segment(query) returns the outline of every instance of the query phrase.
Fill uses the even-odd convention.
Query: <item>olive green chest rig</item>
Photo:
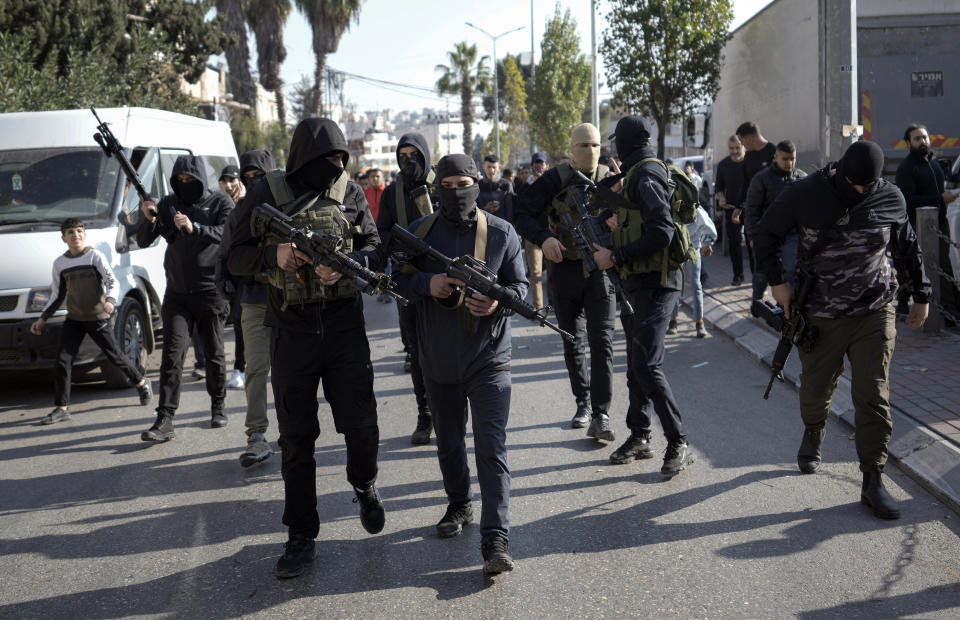
[[[307,228],[315,232],[340,236],[344,239],[343,251],[348,254],[353,248],[353,238],[354,228],[344,214],[342,206],[348,183],[347,173],[342,174],[330,189],[322,193],[310,192],[296,198],[281,169],[267,172],[266,178],[278,209],[291,217],[291,225],[298,229]],[[283,310],[292,304],[298,305],[350,298],[358,295],[358,290],[349,279],[343,278],[331,286],[325,286],[315,272],[313,265],[306,264],[294,272],[275,267],[269,272],[269,284],[283,292]],[[267,244],[285,244],[290,240],[271,234],[266,237]]]
[[[563,189],[555,195],[547,210],[547,216],[550,227],[561,243],[567,249],[561,250],[564,260],[582,260],[583,256],[577,245],[566,219],[565,215],[569,214],[574,227],[582,220],[582,215],[576,203],[571,186],[577,178],[575,169],[568,163],[562,163],[554,168],[559,174]],[[609,169],[606,165],[599,164],[590,178],[595,184],[607,176]]]
[[[421,217],[427,216],[434,212],[433,204],[438,200],[436,194],[434,182],[435,178],[435,171],[431,168],[423,185],[413,189],[413,201]],[[396,180],[395,203],[396,208],[395,221],[403,228],[407,229],[410,223],[407,216],[404,181],[402,175],[398,175]]]

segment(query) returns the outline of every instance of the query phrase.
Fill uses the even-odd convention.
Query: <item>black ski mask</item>
[[[191,205],[197,202],[203,196],[204,190],[203,184],[199,181],[194,179],[185,182],[175,178],[172,184],[174,192],[178,198],[186,204]]]
[[[884,158],[882,149],[875,143],[868,141],[859,141],[850,145],[837,164],[837,173],[834,178],[834,185],[838,198],[846,204],[851,206],[863,201],[866,197],[872,194],[882,173]],[[860,193],[852,184],[866,186],[866,192]]]
[[[476,203],[480,190],[479,186],[476,182],[478,174],[475,161],[470,157],[462,154],[444,156],[437,164],[437,183],[441,207],[441,211],[446,218],[454,222],[468,221],[476,209]],[[450,176],[467,176],[473,178],[475,183],[466,187],[447,188],[442,186],[441,181]]]
[[[410,182],[414,182],[424,177],[425,165],[422,154],[415,152],[411,154],[405,153],[398,155],[398,163],[400,167],[400,171],[406,181]]]
[[[324,155],[313,159],[302,166],[296,173],[297,180],[303,185],[315,191],[324,192],[330,189],[344,171],[343,169],[330,161]]]

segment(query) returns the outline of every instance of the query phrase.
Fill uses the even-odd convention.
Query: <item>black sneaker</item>
[[[228,422],[227,418],[224,413],[222,409],[213,409],[211,419],[211,428],[222,428],[227,426]]]
[[[463,503],[450,503],[447,508],[446,512],[436,527],[437,533],[440,538],[450,538],[459,535],[462,531],[464,525],[472,523],[473,519],[472,503],[468,501]]]
[[[41,419],[40,423],[43,425],[49,425],[70,420],[71,418],[70,414],[68,410],[57,407]]]
[[[275,572],[278,579],[286,579],[299,576],[311,566],[315,557],[315,540],[297,535],[292,535],[284,546],[284,552],[277,562]]]
[[[356,496],[352,501],[360,504],[360,514],[361,522],[365,530],[371,534],[376,534],[383,530],[385,523],[385,514],[384,507],[375,484],[371,484],[367,489],[362,489],[354,488]]]
[[[590,409],[585,405],[578,405],[577,411],[571,421],[571,428],[574,429],[584,428],[590,423],[591,415]]]
[[[242,467],[246,468],[264,461],[270,457],[273,453],[271,446],[262,433],[253,433],[248,439],[248,443],[244,452],[240,455],[239,460]]]
[[[147,405],[152,401],[153,393],[151,383],[149,379],[144,378],[144,382],[143,385],[136,388],[139,395],[140,404],[143,406]]]
[[[670,477],[674,476],[684,469],[695,460],[693,453],[690,451],[687,442],[683,441],[669,442],[665,454],[664,461],[661,470],[662,474]]]
[[[494,534],[484,538],[481,545],[481,551],[484,559],[483,572],[487,574],[496,574],[514,570],[514,564],[509,552],[509,542],[505,537],[499,534]]]
[[[169,441],[174,438],[173,417],[162,413],[158,413],[154,424],[146,431],[141,434],[142,441],[161,442]]]
[[[412,434],[410,440],[412,444],[419,445],[429,444],[433,428],[432,417],[429,411],[426,410],[418,415],[416,430]]]
[[[648,459],[653,457],[653,452],[650,446],[649,437],[632,433],[621,446],[611,454],[609,459],[611,464],[625,464],[636,459]]]
[[[610,427],[609,420],[609,415],[600,413],[602,414],[595,414],[592,418],[586,436],[595,438],[599,440],[608,441],[615,441],[615,435]]]
[[[671,319],[669,322],[667,332],[665,332],[669,335],[673,335],[678,333],[678,327],[676,319]]]

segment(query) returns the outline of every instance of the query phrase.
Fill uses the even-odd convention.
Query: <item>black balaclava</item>
[[[277,168],[274,157],[269,150],[261,149],[244,152],[240,157],[241,180],[248,190],[262,178],[262,174],[251,178],[244,176],[245,173],[252,170],[256,170],[263,173]]]
[[[455,154],[442,157],[437,165],[437,184],[441,207],[441,211],[446,218],[454,222],[460,222],[469,220],[475,211],[480,188],[476,181],[468,187],[456,188],[446,188],[441,185],[443,179],[452,176],[468,176],[477,180],[478,172],[476,164],[472,158],[464,154]]]
[[[837,164],[837,173],[834,178],[834,186],[837,192],[838,198],[848,205],[853,205],[862,201],[873,192],[875,182],[882,176],[884,157],[882,149],[875,143],[868,141],[859,141],[850,145]],[[851,184],[870,186],[864,194],[859,192]]]
[[[397,159],[404,184],[408,187],[424,184],[427,174],[427,163],[430,159],[428,146],[425,138],[420,133],[412,132],[401,136],[397,148]],[[412,146],[417,150],[410,156],[401,156],[398,151],[405,146]]]
[[[343,169],[326,160],[325,156],[337,153],[341,154],[344,168],[349,158],[349,152],[346,140],[338,125],[330,119],[322,118],[308,118],[300,122],[295,129],[292,138],[286,168],[288,180],[292,181],[296,194],[301,195],[303,190],[326,192],[344,172]]]
[[[618,155],[621,159],[625,159],[631,154],[642,147],[649,146],[650,135],[644,124],[642,117],[635,115],[629,115],[621,118],[618,122],[613,136],[611,136],[615,141],[616,150]]]
[[[324,156],[320,156],[309,161],[302,166],[296,173],[297,180],[303,185],[315,191],[322,192],[329,190],[344,171],[344,169],[335,165]]]
[[[196,156],[190,155],[180,155],[175,162],[170,180],[174,193],[180,201],[188,205],[192,205],[199,201],[205,193],[206,189],[200,160]],[[182,174],[189,175],[192,179],[186,182],[181,182],[178,177]]]

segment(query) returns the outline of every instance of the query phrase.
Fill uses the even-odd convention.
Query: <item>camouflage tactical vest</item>
[[[353,228],[344,214],[342,206],[348,182],[347,173],[342,174],[330,189],[321,194],[311,192],[297,198],[286,181],[283,171],[272,171],[267,174],[267,180],[279,210],[291,216],[291,226],[298,229],[307,228],[314,232],[341,236],[344,241],[342,251],[348,254],[353,248]],[[269,283],[283,292],[285,308],[290,305],[322,302],[328,300],[351,298],[358,294],[358,290],[349,278],[343,278],[331,287],[324,286],[312,265],[308,264],[294,272],[286,271],[278,267],[272,269],[269,275]],[[273,234],[267,236],[267,242],[273,244],[285,243],[289,241]]]
[[[640,260],[621,265],[618,270],[622,278],[644,273],[657,272],[662,273],[661,284],[667,285],[667,273],[681,266],[686,262],[691,260],[696,261],[698,254],[691,242],[686,224],[694,222],[696,218],[696,209],[698,202],[696,187],[689,181],[684,172],[674,165],[668,165],[658,159],[650,158],[640,161],[627,172],[623,180],[622,196],[631,203],[638,204],[639,198],[635,199],[628,195],[631,179],[644,163],[655,161],[665,168],[668,174],[668,197],[674,229],[673,238],[667,247]],[[617,208],[618,225],[611,234],[614,248],[623,247],[641,238],[644,232],[644,223],[639,209],[632,209],[620,204]]]
[[[565,214],[569,214],[574,227],[583,219],[570,188],[576,178],[574,168],[568,163],[561,163],[555,168],[559,174],[563,189],[555,195],[547,211],[548,223],[561,243],[566,249],[562,251],[563,258],[567,260],[582,260],[583,256],[575,241],[571,230],[567,223]],[[599,164],[590,178],[595,184],[604,178],[609,170],[607,166]]]

